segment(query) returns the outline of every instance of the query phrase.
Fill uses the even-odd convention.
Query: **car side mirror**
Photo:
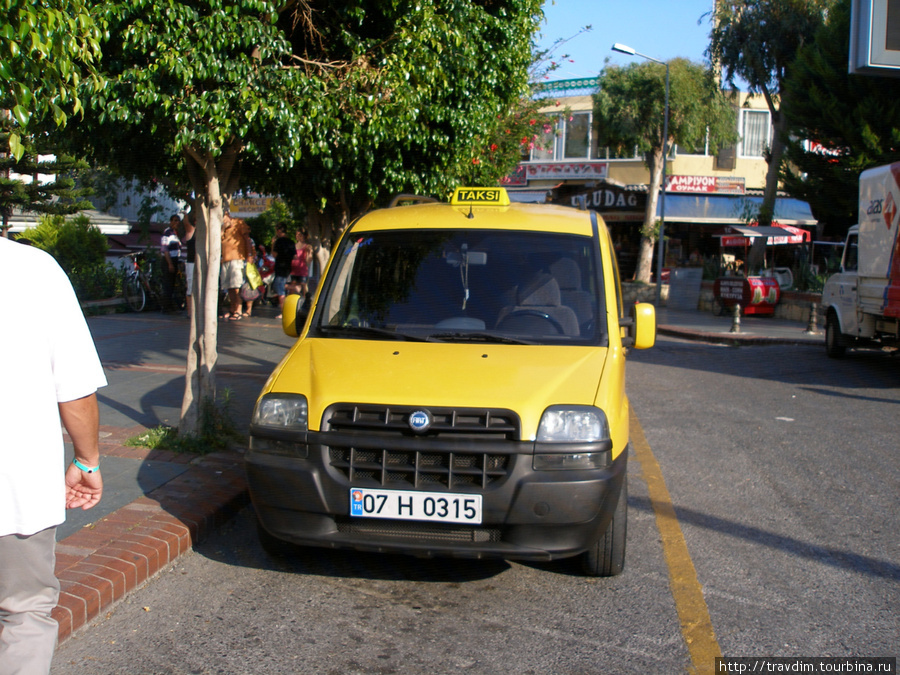
[[[625,317],[620,320],[620,326],[625,327],[627,331],[626,336],[622,339],[623,346],[638,349],[646,349],[654,346],[656,335],[656,324],[655,307],[649,303],[638,303],[633,305],[629,317]]]
[[[308,308],[305,304],[303,296],[298,294],[292,294],[285,297],[282,309],[282,327],[285,334],[291,337],[298,337],[304,326],[308,317],[309,312]]]

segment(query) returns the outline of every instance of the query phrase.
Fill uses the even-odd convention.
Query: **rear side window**
[[[464,341],[475,339],[506,339],[541,344],[605,344],[606,337],[597,318],[606,316],[599,287],[603,284],[598,248],[590,237],[553,233],[459,229],[368,232],[345,238],[337,251],[312,324],[314,336],[373,338],[373,332],[340,332],[337,328],[366,328],[425,339]]]

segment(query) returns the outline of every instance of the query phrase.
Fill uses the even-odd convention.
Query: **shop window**
[[[591,139],[591,113],[573,113],[565,120],[564,131],[564,159],[589,159]]]
[[[746,157],[764,157],[769,147],[771,132],[770,115],[768,111],[746,109],[741,111],[741,156]]]
[[[531,161],[552,161],[556,159],[556,149],[558,140],[556,130],[558,122],[547,126],[542,130],[531,152]]]
[[[589,111],[584,113],[572,113],[565,117],[558,117],[553,124],[542,129],[531,153],[531,161],[560,161],[568,159],[588,159],[592,157],[591,149],[592,139],[591,129],[592,115]]]

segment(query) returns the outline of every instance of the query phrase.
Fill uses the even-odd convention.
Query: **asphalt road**
[[[235,673],[670,673],[712,670],[713,656],[897,656],[900,633],[900,549],[897,534],[900,476],[897,447],[900,359],[856,353],[844,361],[828,361],[821,346],[723,347],[662,338],[653,350],[632,353],[627,383],[636,419],[630,468],[628,550],[625,574],[614,579],[586,579],[567,561],[547,565],[430,560],[308,549],[290,561],[270,560],[256,542],[253,511],[249,508],[206,542],[60,647],[52,673]]]

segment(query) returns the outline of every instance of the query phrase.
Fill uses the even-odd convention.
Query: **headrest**
[[[534,279],[517,290],[517,306],[557,306],[561,305],[561,294],[559,285],[555,278],[546,273],[540,273]]]
[[[572,258],[561,258],[550,265],[550,272],[557,280],[562,290],[581,290],[581,274],[577,263]]]

